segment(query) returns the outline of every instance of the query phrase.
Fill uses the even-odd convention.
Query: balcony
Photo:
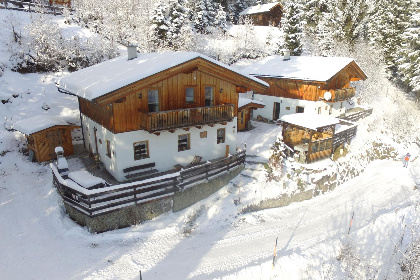
[[[330,92],[331,94],[331,98],[330,100],[324,99],[330,102],[337,102],[347,100],[355,96],[355,88],[346,88],[342,89],[328,90],[325,92]],[[324,94],[324,98],[326,98],[325,96]]]
[[[165,130],[171,130],[195,126],[215,124],[215,123],[232,121],[234,116],[234,109],[232,103],[227,105],[224,105],[208,107],[201,107],[168,111],[154,112],[150,112],[140,111],[140,128],[152,133],[153,132],[157,132]]]

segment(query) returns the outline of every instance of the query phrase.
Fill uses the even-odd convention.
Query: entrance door
[[[52,159],[56,158],[55,149],[57,146],[61,146],[63,145],[62,130],[55,130],[53,131],[48,131],[46,134],[46,136],[48,140],[48,145],[49,155],[51,159]]]
[[[246,115],[244,111],[246,110],[242,110],[239,114],[238,127],[238,131],[241,131],[246,129],[246,119],[245,115]]]
[[[94,131],[95,145],[95,154],[98,154],[98,145],[97,130],[95,126]]]
[[[274,109],[273,120],[275,121],[279,119],[280,115],[280,103],[278,102],[274,102]]]

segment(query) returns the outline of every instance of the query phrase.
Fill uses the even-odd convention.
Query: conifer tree
[[[283,16],[281,25],[284,32],[284,42],[281,47],[282,49],[286,49],[291,51],[291,55],[298,56],[302,53],[302,44],[301,40],[303,35],[303,28],[304,24],[303,13],[303,6],[298,1],[292,2],[286,7],[287,13]]]
[[[414,0],[409,2],[409,9],[410,13],[409,20],[409,25],[402,35],[402,41],[401,48],[397,52],[398,58],[397,62],[399,74],[403,83],[411,90],[417,94],[417,99],[420,98],[420,32],[420,0]]]
[[[154,47],[158,47],[164,45],[168,37],[169,24],[167,14],[166,14],[168,9],[166,4],[162,1],[157,3],[156,3],[152,11],[151,19],[150,20],[151,24],[149,30],[150,38],[152,43]]]

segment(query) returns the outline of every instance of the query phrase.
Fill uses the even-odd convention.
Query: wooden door
[[[241,131],[246,129],[246,115],[243,109],[239,114],[238,123],[238,131]]]
[[[226,145],[225,157],[228,157],[229,153],[229,145]]]
[[[58,146],[62,146],[63,144],[62,130],[55,130],[53,131],[48,131],[46,134],[46,135],[48,142],[48,148],[50,160],[56,158],[55,149]]]
[[[94,145],[95,143],[95,148],[94,153],[97,154],[98,154],[98,145],[97,130],[95,126],[94,131],[94,139],[95,141]]]
[[[274,107],[273,120],[275,121],[279,119],[280,115],[280,103],[278,102],[274,102]]]

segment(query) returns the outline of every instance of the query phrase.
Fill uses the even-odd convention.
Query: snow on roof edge
[[[62,125],[70,126],[71,124],[68,123],[62,119],[58,117],[43,115],[38,115],[36,116],[35,116],[18,121],[12,125],[12,128],[26,135],[30,135],[37,132],[53,127],[53,126]]]
[[[217,65],[242,76],[267,87],[270,86],[265,81],[241,71],[207,56],[196,52],[168,52],[164,53],[143,53],[137,58],[129,61],[124,55],[80,70],[67,75],[57,80],[56,84],[59,89],[64,90],[71,94],[84,98],[88,100],[92,100],[133,83],[147,78],[159,73],[188,62],[198,58],[201,58],[209,62]]]

